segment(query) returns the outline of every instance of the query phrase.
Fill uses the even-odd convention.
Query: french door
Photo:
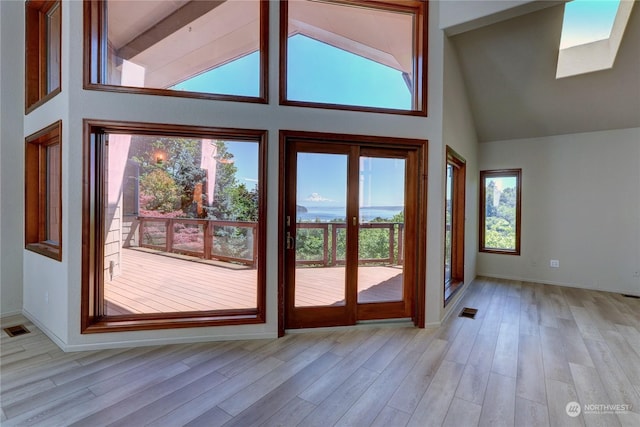
[[[365,320],[403,318],[415,318],[416,294],[416,266],[418,234],[419,150],[415,147],[400,147],[360,142],[313,141],[293,138],[285,143],[284,196],[284,313],[285,328],[292,328],[349,325]]]

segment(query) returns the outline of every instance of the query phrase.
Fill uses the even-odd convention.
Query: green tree
[[[497,209],[494,205],[494,195],[496,188],[494,181],[490,181],[489,185],[486,186],[485,193],[485,211],[486,209],[485,215],[488,217],[492,217],[497,215]]]
[[[165,171],[161,169],[157,169],[144,175],[140,180],[140,191],[142,204],[141,208],[146,210],[159,211],[164,213],[178,210],[180,200],[179,189],[172,177]]]
[[[298,228],[296,234],[296,259],[300,261],[319,260],[323,260],[323,254],[324,238],[322,229],[312,229]]]
[[[196,218],[197,214],[193,202],[194,191],[197,184],[206,182],[206,171],[200,167],[201,149],[201,140],[184,138],[165,137],[134,136],[131,144],[132,159],[140,165],[141,179],[157,170],[163,170],[172,178],[178,190],[180,202],[178,208],[184,212],[184,216]]]
[[[230,203],[231,217],[236,220],[243,221],[258,221],[258,193],[257,186],[250,190],[248,190],[245,184],[236,185],[230,188],[228,192],[228,195]]]
[[[238,218],[234,218],[233,205],[233,194],[238,186],[238,182],[236,177],[237,169],[233,161],[234,155],[229,152],[225,143],[221,141],[216,141],[218,166],[216,172],[213,199],[208,210],[208,217],[212,219],[227,220],[238,220]]]

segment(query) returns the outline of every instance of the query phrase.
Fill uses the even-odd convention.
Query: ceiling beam
[[[216,0],[204,1],[192,0],[181,7],[123,46],[117,52],[117,56],[123,59],[127,60],[132,58],[190,23],[224,3],[227,0]]]

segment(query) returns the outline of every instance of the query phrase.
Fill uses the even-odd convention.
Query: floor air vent
[[[478,310],[473,308],[464,307],[461,312],[460,311],[459,317],[464,317],[474,319],[476,314]]]
[[[6,328],[3,330],[11,337],[13,337],[29,333],[31,332],[23,325],[16,325],[18,326],[14,326]]]

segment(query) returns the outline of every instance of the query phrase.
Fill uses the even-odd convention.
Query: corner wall
[[[0,1],[0,160],[0,293],[0,317],[21,313],[23,303],[22,282],[23,222],[24,191],[23,181],[24,177],[23,164],[24,149],[23,122],[24,100],[22,71],[24,62],[24,50],[22,44],[15,42],[16,35],[24,35],[24,2]]]
[[[448,145],[466,160],[465,207],[465,221],[464,286],[443,309],[443,317],[455,306],[457,301],[476,276],[476,262],[478,243],[478,144],[473,115],[470,106],[463,77],[460,70],[457,54],[455,47],[448,37],[444,37],[444,59],[443,134],[444,150],[439,161],[446,165],[446,146]],[[444,213],[441,227],[443,231],[441,248],[442,254],[440,259],[444,259]],[[447,170],[443,170],[443,196],[445,191],[445,184],[444,174]],[[444,198],[438,205],[444,210]],[[441,286],[441,299],[444,291]],[[443,282],[445,273],[441,272]]]
[[[482,275],[640,295],[640,128],[616,130],[555,136],[551,137],[493,142],[480,144],[480,170],[506,168],[522,168],[522,216],[521,257],[481,253],[478,257],[478,274]],[[559,260],[560,268],[549,268],[550,259]]]

